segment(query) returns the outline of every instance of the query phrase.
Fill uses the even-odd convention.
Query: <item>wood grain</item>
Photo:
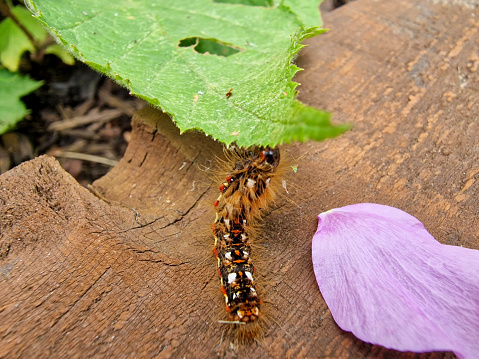
[[[132,140],[124,157],[110,173],[94,183],[91,192],[83,188],[50,157],[39,157],[0,176],[1,233],[0,244],[0,358],[86,357],[225,358],[452,358],[452,353],[413,354],[396,352],[362,342],[337,328],[317,288],[311,264],[311,241],[320,211],[353,203],[374,202],[398,207],[419,218],[440,242],[479,249],[477,196],[479,169],[478,116],[479,12],[475,9],[431,1],[423,2],[358,0],[325,15],[324,21],[330,32],[312,40],[296,62],[307,70],[299,74],[301,100],[310,105],[332,111],[337,122],[352,122],[354,129],[339,138],[320,143],[297,144],[281,148],[298,167],[298,172],[286,179],[288,192],[267,217],[262,234],[265,238],[258,253],[259,288],[271,318],[264,338],[250,345],[233,345],[224,335],[224,328],[218,321],[224,310],[216,270],[209,228],[215,215],[211,204],[219,191],[210,178],[211,161],[222,154],[221,146],[199,133],[181,134],[158,111],[147,109],[134,115]]]

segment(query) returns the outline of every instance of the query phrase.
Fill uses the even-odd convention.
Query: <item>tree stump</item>
[[[358,0],[325,15],[325,25],[332,31],[312,40],[297,61],[306,70],[297,77],[302,102],[333,112],[337,122],[352,122],[353,129],[339,138],[323,142],[283,146],[282,153],[289,153],[298,170],[286,180],[288,192],[265,219],[257,267],[259,288],[271,316],[263,339],[247,344],[233,343],[224,333],[226,324],[217,323],[223,317],[224,303],[219,288],[210,227],[215,217],[212,203],[219,193],[209,174],[216,156],[222,156],[222,147],[198,132],[181,134],[161,112],[148,108],[134,115],[132,139],[123,160],[104,177],[94,182],[90,191],[80,186],[52,157],[44,156],[23,164],[0,176],[1,233],[0,246],[0,358],[60,357],[253,358],[452,358],[452,353],[415,354],[398,352],[365,343],[337,328],[316,285],[311,260],[311,240],[317,225],[316,215],[325,210],[358,202],[374,202],[398,207],[417,217],[440,242],[479,249],[477,216],[479,211],[477,196],[479,171],[478,72],[479,61],[478,10],[466,7],[467,2],[431,0],[423,2]]]

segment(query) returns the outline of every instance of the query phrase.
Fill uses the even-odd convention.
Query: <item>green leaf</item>
[[[8,69],[13,72],[17,71],[19,66],[21,56],[26,51],[34,51],[34,47],[33,45],[27,36],[14,22],[11,18],[7,18],[0,23],[0,62]]]
[[[4,65],[8,69],[14,72],[18,70],[21,56],[26,51],[33,51],[34,49],[33,45],[25,34],[14,22],[11,18],[7,18],[0,23],[0,63]]]
[[[36,41],[41,42],[45,41],[48,35],[47,31],[43,27],[32,15],[30,11],[28,11],[24,6],[16,5],[12,10],[12,12],[17,18],[20,22],[32,35]]]
[[[272,0],[213,0],[214,2],[219,3],[241,4],[245,5],[256,6],[272,6]]]
[[[68,65],[74,65],[75,61],[74,57],[64,49],[64,48],[57,44],[52,44],[54,45],[50,45],[45,51],[45,54],[51,54],[55,55],[62,60],[62,62]]]
[[[0,62],[8,69],[15,73],[18,69],[22,54],[26,51],[33,52],[35,49],[33,44],[23,30],[10,18],[7,18],[0,23]],[[12,9],[12,12],[23,25],[32,35],[37,41],[44,41],[48,34],[38,21],[33,18],[31,12],[21,6],[17,6]]]
[[[8,69],[15,73],[18,69],[22,54],[26,51],[35,51],[34,46],[26,34],[10,17],[0,23],[0,62]],[[38,20],[33,17],[30,11],[21,6],[16,6],[11,10],[16,17],[29,32],[38,43],[45,41],[48,33]],[[46,47],[45,54],[53,54],[60,58],[65,63],[69,65],[73,65],[75,61],[73,57],[63,48],[57,44]]]
[[[303,27],[307,28],[311,28],[319,26],[322,26],[322,24],[319,20],[320,16],[318,1],[305,1],[287,0],[283,2],[283,5],[289,8],[292,13],[296,14],[302,23]],[[320,3],[325,0],[319,0],[319,4]]]
[[[33,80],[27,76],[23,76],[19,74],[13,73],[4,68],[0,68],[0,134],[7,132],[29,112],[20,98],[30,93],[40,87],[43,82]]]
[[[324,31],[315,25],[321,25],[316,4],[310,0],[285,0],[279,5],[274,2],[272,6],[250,6],[205,0],[176,1],[164,0],[118,0],[113,7],[110,2],[83,0],[68,1],[48,0],[27,0],[28,6],[53,35],[78,58],[100,72],[105,73],[127,88],[134,94],[161,108],[175,120],[181,131],[198,129],[227,144],[235,141],[240,145],[248,146],[254,144],[271,145],[295,140],[322,139],[344,132],[348,126],[331,126],[328,114],[303,105],[295,100],[297,83],[290,81],[299,68],[290,64],[302,47],[301,41]]]

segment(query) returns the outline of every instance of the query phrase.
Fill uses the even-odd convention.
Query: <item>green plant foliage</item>
[[[273,5],[272,0],[213,0],[214,2],[221,3],[240,4],[254,6],[271,6]]]
[[[7,132],[29,112],[20,98],[30,93],[38,88],[42,85],[42,82],[36,81],[27,76],[23,76],[19,74],[11,72],[4,68],[0,68],[0,134]]]
[[[35,46],[21,28],[10,18],[6,18],[0,24],[0,61],[4,67],[13,72],[18,71],[21,57],[25,51],[36,52]],[[48,34],[41,24],[33,18],[31,12],[22,6],[15,6],[11,10],[18,20],[33,37],[38,44],[45,42],[47,38]],[[46,54],[51,53],[56,55],[64,62],[70,65],[74,63],[74,59],[67,51],[55,44],[48,46],[45,50]]]
[[[347,130],[348,126],[331,126],[328,114],[306,106],[296,100],[296,83],[291,80],[299,68],[291,63],[302,47],[301,42],[322,32],[317,2],[309,0],[283,0],[280,5],[273,1],[271,6],[251,6],[206,0],[175,1],[165,0],[119,0],[115,2],[80,0],[27,0],[27,5],[52,34],[79,59],[99,71],[113,78],[136,95],[161,108],[175,120],[181,131],[198,129],[227,144],[234,142],[247,146],[254,144],[272,145],[295,140],[322,139],[335,136]],[[216,52],[220,46],[231,50]],[[261,4],[260,0],[248,3]]]
[[[54,44],[49,46],[45,49],[45,54],[52,54],[58,57],[64,63],[68,65],[74,65],[75,61],[75,59],[62,47],[58,44]]]
[[[0,62],[8,69],[13,72],[17,71],[19,66],[21,56],[26,51],[34,52],[34,46],[22,29],[21,30],[11,18],[7,18],[0,23]],[[12,12],[16,14],[19,19],[23,12],[24,11],[28,13],[28,10],[27,10],[18,6],[12,9]],[[41,31],[47,36],[46,30],[40,27]]]
[[[48,34],[46,30],[35,20],[32,15],[25,7],[18,5],[11,9],[12,12],[22,24],[32,35],[37,42],[43,42],[47,38]]]

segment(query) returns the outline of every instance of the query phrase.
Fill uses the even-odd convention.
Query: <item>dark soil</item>
[[[23,98],[24,102],[31,111],[27,118],[18,124],[15,130],[1,136],[0,151],[4,154],[1,158],[0,168],[3,173],[8,169],[42,154],[50,154],[58,158],[64,168],[74,176],[81,184],[86,185],[105,174],[122,156],[127,146],[131,129],[131,115],[138,109],[145,106],[144,102],[129,95],[127,90],[120,87],[113,82],[80,63],[70,66],[63,64],[56,56],[46,55],[41,64],[25,61],[22,70],[36,80],[42,80],[46,83],[35,92]],[[60,124],[69,121],[67,128],[55,129],[52,124]],[[92,120],[87,124],[81,124],[89,118]],[[100,114],[107,114],[108,120]],[[75,120],[84,120],[76,123]]]

